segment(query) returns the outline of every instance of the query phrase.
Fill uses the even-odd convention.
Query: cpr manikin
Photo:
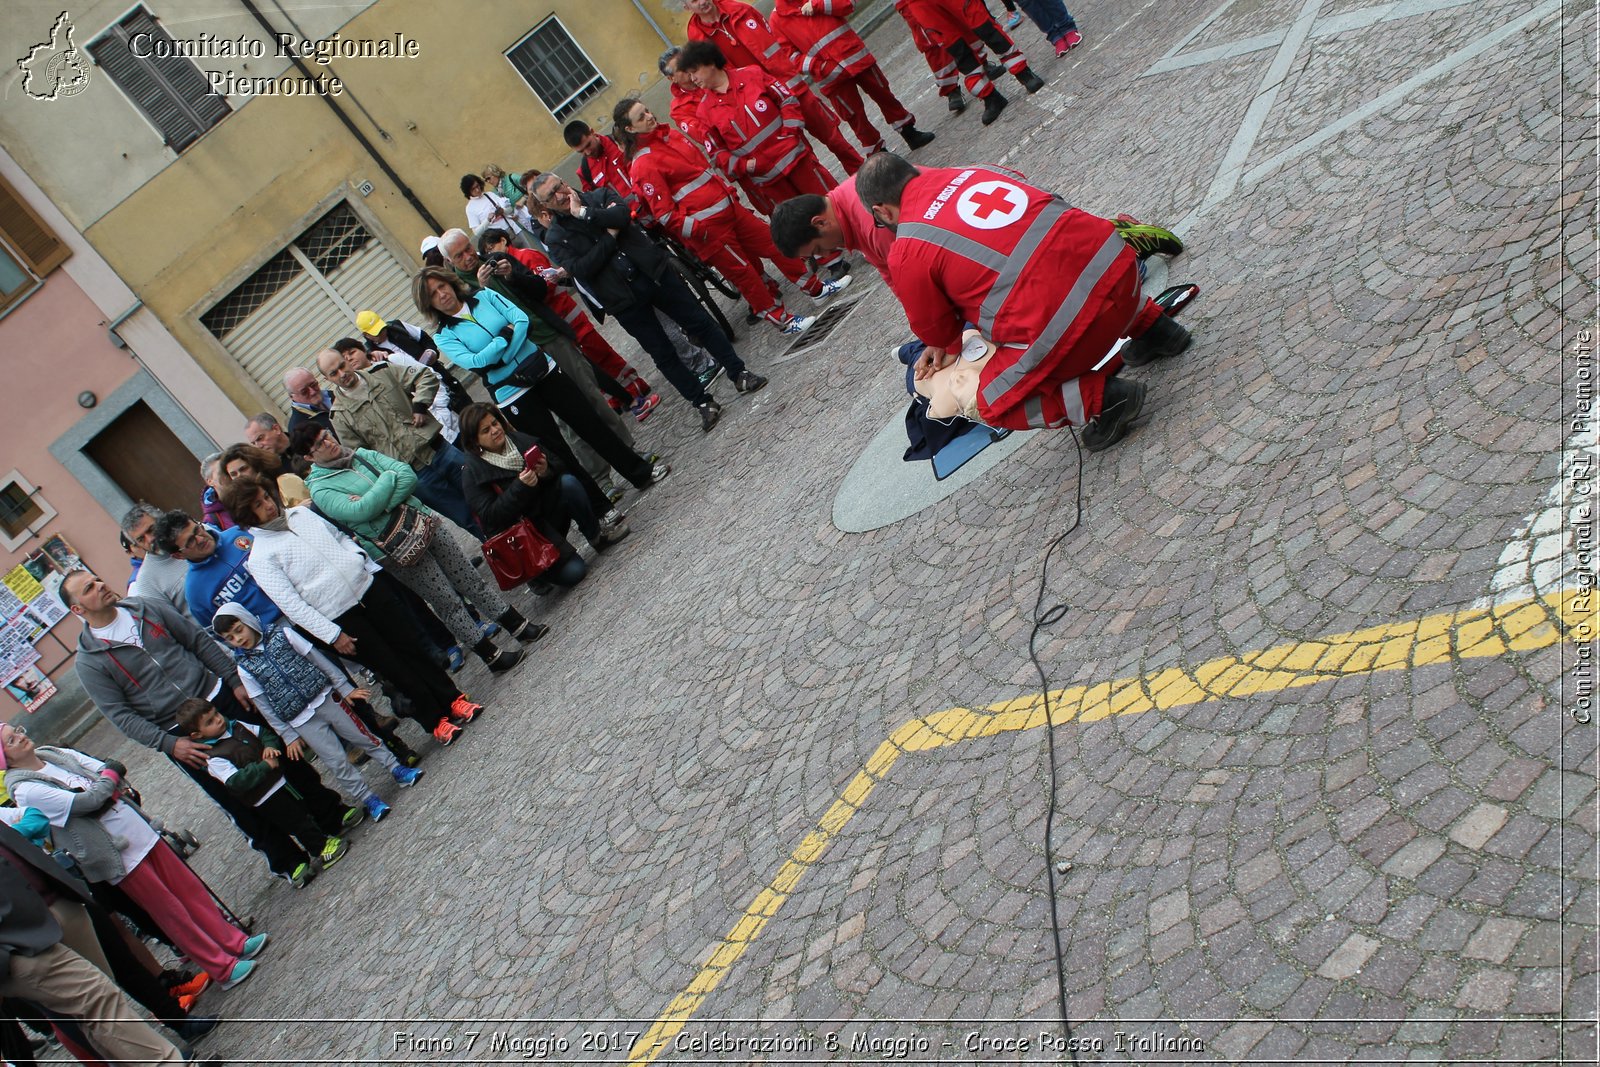
[[[996,350],[995,346],[981,336],[976,329],[963,332],[963,343],[959,360],[925,378],[914,380],[915,391],[929,400],[927,414],[929,418],[944,419],[959,416],[975,422],[983,422],[979,413],[977,399],[982,371]]]

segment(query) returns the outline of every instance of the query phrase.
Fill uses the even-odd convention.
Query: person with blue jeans
[[[1017,4],[1038,27],[1045,36],[1054,45],[1057,58],[1063,56],[1072,48],[1081,43],[1082,37],[1073,18],[1061,0],[1014,0]],[[1007,21],[1007,29],[1012,28],[1016,23]]]
[[[569,523],[573,523],[597,551],[603,551],[628,536],[630,530],[621,521],[603,528],[582,486],[556,457],[544,451],[539,440],[513,430],[496,407],[475,402],[461,412],[462,431],[459,439],[469,455],[462,482],[468,503],[492,537],[525,518],[560,551],[560,558],[540,579],[556,587],[570,588],[586,577],[588,565],[565,536]],[[530,452],[537,447],[544,454],[532,453],[533,465],[529,467]]]

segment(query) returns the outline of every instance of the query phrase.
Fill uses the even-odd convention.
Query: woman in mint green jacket
[[[305,423],[294,433],[292,449],[311,458],[312,466],[305,479],[315,508],[332,522],[351,533],[370,556],[431,606],[461,646],[470,646],[493,672],[508,671],[524,658],[520,648],[497,649],[491,637],[481,633],[463,603],[470,600],[481,616],[493,618],[507,634],[526,644],[537,640],[549,629],[524,617],[506,602],[498,589],[481,578],[453,537],[450,521],[427,508],[413,494],[418,479],[410,465],[374,450],[345,448],[319,424]],[[402,566],[392,558],[387,558],[377,543],[403,504],[434,518],[439,525],[423,554],[412,565]]]

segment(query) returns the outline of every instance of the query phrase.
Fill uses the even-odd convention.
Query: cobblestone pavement
[[[1012,106],[994,127],[946,112],[896,18],[870,41],[937,141],[916,158],[934,164],[1004,159],[1088,209],[1182,222],[1189,249],[1170,272],[1205,288],[1186,316],[1197,343],[1182,360],[1136,372],[1150,383],[1149,418],[1124,444],[1084,462],[1084,526],[1058,550],[1047,601],[1071,606],[1039,644],[1056,698],[1060,792],[1055,832],[1069,1008],[1087,1062],[1592,1061],[1595,1054],[1595,734],[1563,713],[1563,680],[1578,658],[1561,572],[1562,345],[1593,317],[1595,11],[1578,4],[1293,2],[1113,1],[1077,10],[1086,43],[1059,61],[1031,28],[1018,37],[1050,85],[1032,98],[1006,80]],[[574,594],[534,606],[556,629],[509,679],[467,676],[491,710],[344,860],[302,893],[270,881],[228,830],[147,759],[146,798],[208,839],[197,868],[277,936],[252,982],[207,1000],[233,1020],[204,1049],[236,1063],[622,1061],[633,1035],[637,1062],[1060,1061],[1043,839],[1048,774],[1027,644],[1043,548],[1073,516],[1077,462],[1069,434],[1040,434],[982,479],[897,525],[846,536],[828,518],[842,473],[905,400],[884,349],[905,331],[889,293],[860,269],[857,308],[830,340],[792,358],[766,333],[740,341],[770,389],[729,403],[722,425],[704,437],[686,404],[670,399],[641,430],[676,466],[670,480],[630,505],[636,530]],[[792,1041],[793,1052],[763,1053],[731,1042],[752,1036]]]

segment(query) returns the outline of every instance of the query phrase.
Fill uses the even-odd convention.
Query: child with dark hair
[[[344,756],[341,739],[385,768],[403,789],[416,783],[426,772],[404,766],[340,703],[340,699],[366,700],[371,693],[353,686],[333,662],[291,624],[266,625],[236,602],[219,608],[212,628],[230,649],[237,664],[240,680],[269,725],[288,743],[284,754],[292,761],[301,760],[307,746],[321,760],[347,804],[361,806],[373,821],[381,820],[391,811]]]
[[[224,718],[208,700],[187,697],[177,708],[177,722],[192,740],[208,746],[208,772],[255,807],[264,832],[283,835],[285,849],[297,857],[288,879],[295,888],[303,888],[321,870],[340,860],[347,850],[347,842],[323,827],[331,824],[337,831],[361,821],[363,811],[352,808],[341,824],[342,809],[338,795],[327,789],[304,763],[284,760],[284,742],[268,728]]]

